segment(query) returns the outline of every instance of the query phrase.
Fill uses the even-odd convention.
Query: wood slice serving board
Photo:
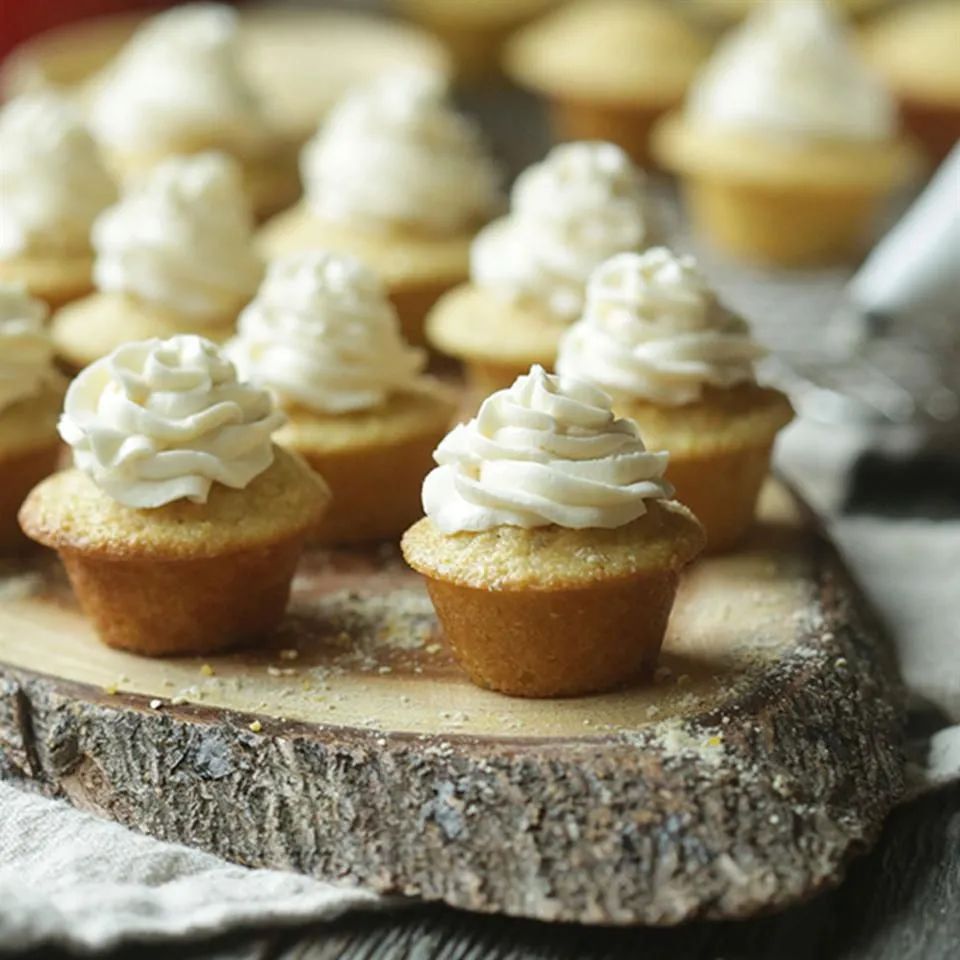
[[[904,785],[899,695],[893,669],[837,557],[784,487],[772,482],[763,493],[761,522],[742,552],[697,563],[681,587],[656,683],[603,696],[547,701],[514,700],[470,686],[447,655],[421,582],[405,568],[395,548],[313,553],[301,565],[287,622],[266,649],[209,660],[146,660],[101,647],[78,612],[57,562],[49,556],[0,571],[0,771],[156,836],[200,846],[237,862],[291,869],[485,911],[588,922],[673,924],[692,917],[737,917],[782,906],[837,880],[851,855],[868,843]]]

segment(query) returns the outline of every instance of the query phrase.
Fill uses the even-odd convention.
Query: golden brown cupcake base
[[[0,452],[0,555],[12,554],[24,548],[29,543],[18,525],[17,515],[21,505],[33,487],[56,469],[59,452],[59,441],[53,440],[49,444],[4,455]]]
[[[665,477],[674,485],[676,498],[693,512],[706,529],[708,553],[724,552],[732,548],[745,536],[753,522],[759,492],[768,473],[775,434],[792,419],[793,413],[788,399],[777,391],[749,384],[726,389],[707,388],[699,402],[676,407],[659,406],[647,403],[627,402],[614,405],[618,413],[636,420],[648,449],[666,449],[671,454]]]
[[[936,166],[945,159],[960,139],[960,103],[954,105],[938,104],[903,95],[901,99],[901,112],[905,127],[921,146],[930,161]]]
[[[640,575],[619,583],[569,590],[515,591],[488,591],[427,579],[427,587],[453,654],[475,684],[513,696],[535,698],[577,696],[611,690],[652,676],[677,588],[678,574]]]
[[[271,631],[281,619],[287,605],[291,582],[304,542],[303,534],[263,548],[198,560],[150,561],[101,560],[78,551],[60,550],[60,555],[80,606],[106,645],[149,656],[211,654],[255,642]]]
[[[23,256],[7,259],[0,259],[0,282],[22,283],[30,295],[43,301],[53,310],[88,294],[92,289],[93,254],[76,256],[65,256],[33,257]]]
[[[453,420],[455,400],[446,390],[432,383],[421,391],[394,395],[380,408],[337,415],[321,415],[297,407],[289,410],[289,421],[276,435],[277,442],[299,453],[324,478],[332,493],[334,506],[310,534],[311,541],[324,544],[353,543],[396,538],[421,515],[421,484],[433,465],[432,453]]]
[[[51,334],[57,354],[67,368],[76,371],[107,355],[123,343],[159,337],[165,338],[184,333],[199,334],[217,343],[222,343],[233,335],[236,313],[216,323],[200,323],[124,294],[97,292],[67,305],[54,314],[51,325]],[[237,313],[243,305],[237,304]]]
[[[59,551],[80,604],[105,644],[147,655],[205,654],[252,642],[271,630],[283,614],[296,562],[308,532],[317,525],[330,497],[321,479],[298,457],[277,449],[273,464],[241,491],[214,484],[205,505],[180,500],[152,510],[136,510],[114,502],[77,469],[56,474],[35,487],[20,510],[20,524],[29,537]]]
[[[501,527],[477,533],[442,534],[428,518],[420,521],[406,532],[401,545],[408,564],[423,574],[445,636],[457,660],[476,684],[512,695],[527,697],[569,696],[603,691],[636,681],[652,672],[663,637],[681,569],[704,547],[703,530],[690,511],[676,502],[650,501],[647,514],[620,528],[573,530],[552,526],[531,529]]]

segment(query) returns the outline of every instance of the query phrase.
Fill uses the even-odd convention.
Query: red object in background
[[[175,5],[168,0],[78,0],[0,0],[0,60],[22,41],[51,28],[88,18],[143,9],[159,8]]]

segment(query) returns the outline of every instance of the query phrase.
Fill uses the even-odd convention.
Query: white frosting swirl
[[[392,393],[410,386],[425,365],[425,354],[403,342],[396,314],[377,276],[360,262],[347,256],[315,251],[284,257],[273,262],[255,300],[240,314],[237,337],[225,348],[244,376],[273,390],[284,401],[294,401],[316,411],[333,414],[371,408],[384,402]]]
[[[474,283],[515,299],[529,297],[546,305],[557,318],[568,322],[576,318],[582,309],[585,284],[594,267],[617,252],[639,249],[649,238],[643,175],[617,145],[599,142],[582,142],[558,146],[542,161],[523,172],[513,186],[510,215],[489,225],[475,238],[471,255],[471,272]]]
[[[0,258],[25,254],[88,254],[90,250],[89,229],[97,215],[116,198],[116,190],[95,143],[78,114],[68,102],[50,93],[37,93],[14,99],[0,111]]]
[[[89,475],[101,490],[121,504],[135,508],[154,508],[181,499],[204,504],[214,481],[241,490],[272,464],[274,455],[271,435],[286,419],[275,408],[269,392],[239,381],[234,367],[213,343],[195,335],[180,335],[164,341],[157,339],[125,344],[83,370],[69,386],[59,427],[62,438],[72,447],[75,465]]]
[[[103,291],[124,292],[190,318],[195,324],[231,322],[242,305],[253,295],[263,270],[253,243],[253,222],[236,163],[224,155],[211,153],[184,158],[172,158],[154,168],[140,183],[134,185],[118,204],[105,212],[94,225],[93,240],[97,255],[94,272],[95,283]]]
[[[667,405],[680,405],[698,400],[705,384],[724,388],[755,379],[754,362],[766,352],[754,341],[744,320],[725,309],[718,301],[692,257],[678,255],[660,246],[641,254],[623,253],[603,263],[590,278],[585,316],[564,334],[556,367],[560,374],[593,382],[616,398],[641,399]]]
[[[815,137],[843,140],[886,140],[896,133],[896,108],[891,96],[857,57],[836,14],[818,0],[779,0],[761,4],[743,25],[732,33],[720,46],[690,91],[685,113],[696,126],[802,138]]]
[[[0,282],[0,412],[18,402],[35,396],[60,379],[53,365],[53,346],[44,324],[48,312],[45,304],[29,296],[22,285]]]
[[[215,146],[242,153],[261,148],[266,125],[259,104],[239,65],[237,45],[237,18],[235,12],[223,4],[188,4],[151,18],[135,35],[107,70],[93,100],[90,117],[93,130],[102,142],[119,151],[164,154]]]
[[[450,106],[441,79],[427,72],[412,70],[386,75],[374,84],[349,94],[338,104],[302,152],[301,165],[308,203],[318,217],[376,229],[407,227],[440,234],[465,230],[488,218],[499,203],[499,177],[495,166],[484,150],[477,128]]]
[[[443,533],[485,530],[504,525],[529,528],[554,524],[569,528],[617,528],[646,513],[646,499],[671,497],[673,488],[663,479],[668,453],[646,451],[634,421],[614,418],[607,394],[584,382],[547,374],[537,365],[508,389],[498,391],[485,400],[476,418],[453,429],[433,454],[439,465],[425,479],[422,492],[425,512]]]

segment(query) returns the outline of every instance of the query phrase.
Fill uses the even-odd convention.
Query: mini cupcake
[[[501,48],[511,32],[559,1],[557,0],[456,0],[394,0],[394,5],[405,15],[437,36],[449,51],[460,79],[467,82],[476,82],[498,73]]]
[[[262,264],[254,248],[252,219],[235,163],[223,154],[205,154],[193,157],[170,159],[157,167],[96,221],[93,231],[96,292],[65,307],[54,316],[52,331],[58,354],[71,367],[80,369],[128,341],[197,331],[214,340],[225,340],[232,334],[239,311],[254,294],[262,273]]]
[[[20,512],[20,523],[29,537],[59,551],[80,605],[105,644],[147,655],[202,654],[256,641],[275,626],[285,610],[294,571],[306,534],[318,523],[330,497],[323,482],[300,458],[272,446],[271,435],[284,421],[267,392],[238,381],[234,368],[212,342],[190,334],[171,338],[126,344],[82,372],[68,389],[59,432],[72,449],[76,468],[53,475],[32,490]]]
[[[565,140],[606,140],[620,145],[637,163],[649,164],[648,140],[653,124],[661,114],[679,105],[692,78],[709,53],[711,41],[675,9],[653,0],[578,0],[562,7],[521,31],[506,47],[505,65],[514,81],[545,96],[549,104],[556,139]]]
[[[887,92],[857,59],[837,18],[818,0],[783,0],[763,5],[723,43],[689,94],[684,112],[665,117],[655,132],[654,146],[661,163],[681,175],[693,222],[718,249],[762,264],[803,265],[841,261],[859,254],[869,240],[877,207],[897,188],[907,183],[917,167],[913,145],[898,135],[895,105]]]
[[[302,455],[329,483],[337,507],[325,515],[313,538],[329,544],[398,537],[419,514],[420,485],[432,466],[431,453],[453,419],[455,404],[448,392],[422,373],[426,354],[403,342],[396,314],[375,274],[351,257],[314,251],[274,260],[255,300],[240,315],[238,336],[226,348],[244,376],[274,392],[289,419],[276,435],[277,443]]]
[[[17,521],[17,512],[24,498],[33,486],[56,468],[59,446],[56,425],[65,385],[53,365],[53,349],[44,326],[47,310],[45,304],[27,295],[24,286],[0,281],[0,554],[12,552],[24,543]]]
[[[670,500],[671,486],[662,479],[668,455],[646,451],[635,423],[614,417],[605,393],[580,381],[549,375],[537,366],[507,389],[487,398],[475,419],[454,429],[434,453],[439,466],[427,476],[423,489],[425,517],[408,530],[401,543],[406,562],[426,577],[428,589],[452,652],[475,684],[516,696],[539,697],[579,695],[607,690],[650,675],[657,659],[681,571],[703,548],[703,529],[688,509]]]
[[[585,315],[565,336],[556,367],[560,374],[593,382],[611,395],[616,413],[635,420],[647,442],[670,453],[668,476],[680,500],[692,509],[706,530],[709,551],[724,551],[739,542],[752,522],[759,491],[768,473],[771,450],[777,432],[793,418],[790,403],[780,392],[757,386],[753,362],[765,352],[751,337],[746,322],[720,305],[691,257],[676,255],[661,247],[642,254],[620,254],[600,266],[591,278]]]
[[[428,318],[428,340],[438,351],[461,359],[466,365],[468,377],[481,396],[508,385],[534,363],[552,367],[561,335],[582,311],[584,289],[591,271],[601,262],[619,251],[640,249],[650,244],[650,221],[643,176],[619,147],[604,143],[578,143],[556,147],[543,161],[522,172],[513,188],[510,214],[486,227],[475,239],[471,253],[471,281],[443,296]]]
[[[302,153],[302,171],[307,193],[303,203],[272,220],[261,232],[262,248],[269,258],[310,249],[325,249],[354,255],[379,273],[396,308],[407,340],[423,343],[423,317],[439,296],[467,276],[470,243],[476,231],[500,205],[496,168],[483,149],[476,129],[450,107],[439,78],[427,73],[412,71],[387,75],[376,83],[346,96]]]
[[[942,161],[960,138],[960,4],[955,0],[924,0],[892,9],[863,30],[861,48],[867,60],[883,78],[898,98],[906,127],[918,140],[934,162]]]
[[[138,176],[169,157],[218,150],[232,155],[239,162],[254,211],[262,218],[291,204],[299,193],[295,150],[274,129],[238,61],[238,17],[226,4],[202,3],[183,6],[153,17],[138,30],[96,84],[90,107],[90,123],[118,177],[125,181]]]
[[[93,253],[89,236],[91,225],[99,213],[116,199],[116,190],[97,147],[77,112],[67,101],[47,92],[16,98],[0,110],[0,281],[22,283],[31,294],[55,308],[92,290]]]

